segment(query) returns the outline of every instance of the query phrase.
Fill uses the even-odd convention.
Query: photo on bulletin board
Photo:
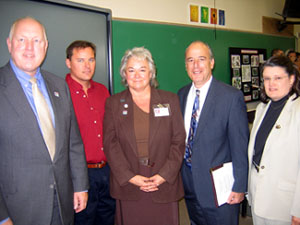
[[[235,68],[234,69],[240,68],[240,55],[231,55],[231,68]]]
[[[253,77],[252,75],[252,87],[257,88],[259,88],[259,78],[257,77]]]
[[[258,67],[259,65],[259,56],[257,55],[252,55],[251,58],[251,67]]]
[[[240,77],[240,72],[239,68],[233,68],[233,77]]]
[[[242,55],[243,60],[243,64],[249,64],[249,55]]]
[[[241,89],[241,83],[242,85],[241,78],[239,77],[232,77],[232,86],[236,87],[237,89]]]
[[[254,67],[252,69],[252,76],[258,76],[258,69],[260,68]]]
[[[260,67],[266,59],[266,49],[241,48],[233,48],[229,48],[230,65],[232,86],[242,91],[244,95],[245,102],[258,101],[260,94],[261,80]]]
[[[251,80],[251,70],[250,65],[242,65],[242,82],[250,82]]]
[[[257,90],[253,90],[252,95],[252,99],[254,100],[258,100],[259,98],[259,91]]]

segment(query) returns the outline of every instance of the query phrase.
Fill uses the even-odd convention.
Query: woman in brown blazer
[[[178,225],[178,200],[184,196],[180,170],[185,148],[185,131],[177,95],[170,92],[154,89],[157,85],[155,78],[155,66],[150,52],[142,47],[128,50],[122,58],[120,73],[124,83],[128,88],[124,91],[108,98],[106,104],[104,122],[104,150],[111,168],[110,187],[112,197],[117,200],[116,219],[117,225]]]

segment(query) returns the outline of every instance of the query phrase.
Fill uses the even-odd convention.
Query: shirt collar
[[[27,84],[32,77],[33,76],[31,76],[17,67],[14,63],[12,59],[10,59],[10,64],[17,78],[23,85]],[[42,77],[40,71],[40,67],[38,67],[35,75],[34,76],[37,80],[38,83],[42,82]]]
[[[76,91],[81,90],[83,90],[82,85],[76,81],[71,77],[71,76],[69,72],[66,76],[66,80],[67,82],[70,86],[71,87]],[[87,90],[92,90],[94,87],[94,81],[92,80],[90,80],[90,85],[91,85],[89,89]]]
[[[201,88],[196,88],[193,82],[192,85],[191,90],[194,94],[195,93],[197,89],[201,91],[200,92],[201,95],[205,93],[206,96],[206,92],[207,94],[209,88],[212,81],[212,77],[214,76],[211,76],[210,78]]]

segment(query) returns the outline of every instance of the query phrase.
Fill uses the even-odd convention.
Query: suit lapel
[[[270,132],[265,144],[264,153],[265,154],[269,151],[271,146],[274,142],[274,140],[278,140],[280,139],[279,137],[281,133],[281,131],[284,127],[288,126],[288,122],[291,118],[291,112],[293,105],[292,99],[294,99],[295,95],[294,95],[290,97],[286,103],[274,125]],[[265,111],[260,122],[259,127],[260,127],[262,121],[265,116],[266,111],[267,113],[267,108],[268,110],[270,103],[269,101],[268,107],[266,107]]]
[[[254,124],[253,125],[251,132],[254,136],[255,137],[257,133],[259,128],[260,128],[262,122],[268,109],[270,105],[270,101],[269,103],[262,106],[262,110],[261,110],[258,112],[257,112],[255,117],[259,118],[257,122]]]
[[[118,113],[121,115],[120,120],[120,126],[127,139],[135,153],[138,158],[138,154],[136,142],[136,138],[134,128],[134,118],[133,107],[134,101],[133,103],[132,97],[129,91],[130,90],[128,90],[124,92],[120,98],[119,108]],[[162,118],[160,117],[155,117],[154,114],[153,110],[153,106],[158,104],[160,103],[164,103],[166,102],[161,102],[161,99],[156,89],[152,88],[151,91],[150,109],[149,116],[149,146],[152,144],[155,139],[154,137],[159,129],[161,122]],[[128,114],[124,115],[124,113],[125,112]],[[126,103],[128,105],[125,107]]]
[[[37,120],[33,111],[29,103],[21,85],[14,73],[9,64],[6,65],[6,70],[1,77],[0,84],[6,87],[4,92],[3,92],[7,99],[10,103],[12,108],[14,108],[17,114],[20,119],[20,123],[24,124],[23,126],[27,127],[29,132],[33,137],[40,136],[40,139],[46,148],[47,148],[43,140],[43,137],[38,124]],[[44,154],[48,154],[49,159],[50,161],[50,156],[48,152],[49,151],[44,151],[43,155]]]
[[[21,86],[14,73],[9,65],[6,65],[6,67],[7,71],[5,71],[0,82],[2,85],[6,87],[4,93],[7,97],[7,99],[11,104],[11,105],[15,110],[17,114],[21,117],[25,117],[29,120],[34,121],[33,120],[37,123],[36,119],[30,105]]]
[[[7,71],[4,73],[0,82],[6,87],[4,93],[5,94],[7,99],[11,104],[12,107],[14,108],[20,119],[30,127],[34,127],[35,129],[39,129],[39,127],[36,118],[28,101],[26,97],[22,87],[15,75],[9,64],[7,64],[6,67]],[[40,135],[42,134],[39,131]]]
[[[254,151],[254,147],[256,138],[255,138],[257,134],[259,128],[262,122],[263,118],[264,118],[268,108],[269,108],[270,102],[267,104],[257,106],[262,108],[259,111],[258,107],[256,110],[255,119],[255,124],[254,122],[251,131],[251,137],[249,143],[248,150],[249,148],[248,155],[249,164],[251,167],[252,163],[252,160]],[[261,102],[260,104],[262,104]]]
[[[120,128],[124,131],[120,132],[125,135],[127,139],[131,146],[131,150],[132,148],[137,157],[138,155],[136,141],[136,139],[134,127],[134,121],[133,102],[132,97],[129,90],[125,90],[122,94],[120,98],[120,102],[115,103],[118,104],[118,109],[117,113],[122,116],[119,116],[120,124]]]
[[[160,97],[158,92],[155,88],[151,88],[151,97],[150,104],[149,123],[149,145],[150,147],[155,139],[155,136],[156,134],[159,129],[161,123],[162,117],[155,117],[154,113],[153,106],[160,104],[165,104],[168,102],[161,102],[161,97]]]
[[[218,90],[217,89],[216,84],[214,78],[212,78],[212,81],[210,86],[204,103],[202,108],[200,117],[199,117],[197,129],[196,134],[196,136],[200,135],[204,130],[205,127],[208,121],[212,121],[209,118],[212,113],[213,108],[214,104],[215,95],[216,95]]]
[[[269,151],[270,147],[273,142],[272,140],[277,140],[279,139],[275,136],[278,135],[278,132],[272,132],[273,129],[277,129],[276,126],[281,128],[286,124],[288,119],[290,119],[290,112],[292,109],[292,104],[293,106],[292,99],[296,96],[294,95],[289,98],[289,99],[286,104],[279,116],[272,129],[270,132],[265,144],[264,150],[264,154]],[[254,152],[254,147],[256,138],[255,138],[263,120],[269,108],[271,101],[268,102],[268,103],[261,106],[263,108],[257,110],[255,117],[258,119],[253,126],[251,132],[251,136],[249,144],[249,164],[251,165],[252,161],[252,157]]]

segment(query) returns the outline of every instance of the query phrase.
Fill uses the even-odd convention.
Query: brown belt
[[[99,162],[101,163],[88,163],[87,166],[89,168],[103,168],[106,164],[106,162],[104,161]]]

